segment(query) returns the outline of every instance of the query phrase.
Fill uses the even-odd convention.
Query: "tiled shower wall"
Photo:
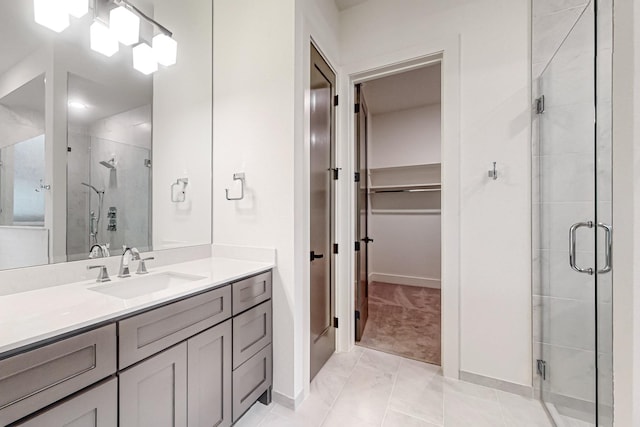
[[[544,400],[554,403],[562,414],[592,420],[595,391],[594,377],[595,343],[594,278],[573,272],[568,265],[568,228],[575,222],[593,219],[594,206],[593,195],[594,146],[587,141],[593,141],[593,7],[586,0],[533,0],[532,78],[535,98],[545,93],[546,105],[543,119],[533,114],[533,166],[534,310],[534,382],[539,396],[541,387],[544,391]],[[598,118],[597,141],[600,153],[610,153],[611,134],[610,99],[611,27],[611,0],[599,1],[598,86]],[[611,274],[598,276],[599,325],[597,329],[600,340],[599,349],[610,349]],[[604,155],[597,159],[599,221],[610,223],[610,156]],[[612,402],[611,379],[611,351],[598,353],[600,372],[599,397],[601,414],[610,415]],[[593,242],[585,234],[580,237],[578,249],[583,264],[593,264]],[[536,373],[535,359],[546,359],[548,380],[543,382]]]
[[[151,169],[145,164],[145,160],[151,160],[151,106],[144,106],[97,122],[88,128],[70,128],[68,134],[68,144],[72,151],[68,155],[68,186],[67,251],[69,260],[87,259],[89,249],[89,211],[97,209],[98,199],[94,192],[80,185],[81,182],[89,182],[100,190],[105,189],[104,202],[99,227],[98,243],[109,243],[113,254],[121,253],[121,247],[125,244],[130,247],[135,247],[142,251],[150,250],[151,204]],[[117,228],[114,232],[107,229],[109,223],[108,212],[110,207],[115,207],[117,211]],[[108,169],[98,163],[115,158],[117,165],[116,169]]]

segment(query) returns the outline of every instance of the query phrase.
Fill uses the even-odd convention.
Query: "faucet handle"
[[[137,269],[136,274],[146,274],[148,273],[145,262],[149,260],[153,260],[156,258],[152,257],[146,257],[148,258],[143,258],[139,260],[138,268]]]
[[[96,269],[96,268],[100,268],[100,269],[96,282],[101,283],[107,282],[111,280],[108,274],[108,271],[106,265],[87,265],[87,270]]]

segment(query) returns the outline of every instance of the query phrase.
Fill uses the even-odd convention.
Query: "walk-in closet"
[[[441,121],[441,66],[437,63],[432,65],[365,82],[356,87],[359,140],[361,147],[359,151],[360,173],[359,223],[361,251],[366,251],[359,264],[360,286],[366,286],[365,292],[367,313],[357,307],[356,317],[364,318],[356,335],[360,345],[435,364],[441,363]]]

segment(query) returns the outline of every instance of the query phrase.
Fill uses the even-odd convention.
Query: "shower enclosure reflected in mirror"
[[[68,98],[67,209],[67,254],[69,260],[85,259],[94,245],[106,245],[112,254],[119,254],[124,244],[146,251],[152,247],[150,229],[151,185],[152,93],[151,81],[143,85],[133,84],[104,85],[70,73],[68,77]]]
[[[46,263],[48,258],[48,233],[44,228],[45,206],[44,190],[45,166],[45,116],[44,75],[40,75],[0,99],[0,269],[18,267]]]

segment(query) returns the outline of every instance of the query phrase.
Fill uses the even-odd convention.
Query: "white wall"
[[[214,2],[214,196],[213,228],[214,244],[272,247],[277,249],[277,267],[273,275],[274,333],[274,391],[288,403],[299,402],[308,386],[309,370],[309,273],[308,269],[309,227],[308,189],[309,149],[306,102],[309,74],[309,41],[311,36],[333,64],[337,64],[337,11],[332,0],[282,0],[274,2],[255,2],[247,0],[221,0]],[[232,175],[237,172],[246,172],[245,200],[233,202],[225,200],[225,188],[233,188]]]
[[[529,43],[530,2],[525,0],[510,1],[498,0],[440,2],[403,0],[395,1],[371,0],[341,13],[341,57],[343,67],[365,66],[378,58],[392,55],[397,60],[405,51],[407,60],[416,47],[437,40],[461,37],[461,154],[460,158],[461,176],[460,244],[461,316],[460,370],[531,387],[531,293],[530,114],[530,74]],[[487,179],[487,171],[492,161],[497,161],[501,178],[496,181]]]
[[[378,168],[418,164],[437,163],[441,161],[441,107],[439,103],[427,106],[371,115],[371,131],[369,135],[370,149],[368,163],[370,168]]]
[[[369,274],[370,280],[401,284],[439,288],[441,276],[441,221],[439,212],[434,211],[440,209],[440,193],[435,193],[370,194],[369,235],[374,238],[374,244],[369,246]],[[421,107],[372,115],[370,121],[368,160],[368,168],[378,168],[424,164],[439,163],[441,159],[441,104],[435,104]],[[434,212],[410,213],[400,213],[403,209],[409,209],[410,203],[424,202]],[[380,204],[391,199],[400,212],[385,213],[378,210]]]
[[[272,2],[256,2],[248,0],[216,0],[214,4],[214,183],[213,240],[215,244],[267,247],[275,247],[277,251],[277,267],[273,273],[274,390],[294,399],[303,383],[296,375],[295,351],[303,346],[300,325],[294,318],[294,310],[301,300],[298,294],[301,284],[294,280],[294,131],[295,43],[294,38],[295,2],[291,0]],[[235,197],[237,188],[233,186],[232,175],[238,172],[246,172],[245,200],[235,202],[225,200],[225,188],[233,188]],[[259,43],[267,37],[269,43]]]
[[[212,102],[212,2],[193,0],[176,2],[167,0],[154,1],[154,17],[174,32],[178,45],[177,63],[154,74],[153,115],[153,210],[153,249],[159,249],[198,244],[207,244],[211,242],[211,204]],[[171,203],[171,185],[180,178],[188,178],[189,182],[186,188],[186,201],[181,203]]]

